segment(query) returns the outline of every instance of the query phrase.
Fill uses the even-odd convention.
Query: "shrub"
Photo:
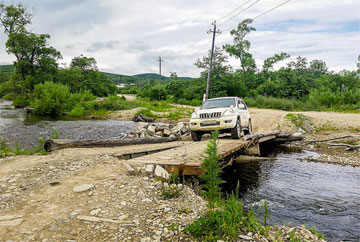
[[[40,84],[36,85],[33,93],[31,96],[32,100],[31,105],[34,109],[34,113],[38,115],[53,115],[57,116],[62,114],[65,110],[66,103],[70,96],[69,88],[61,84],[57,84],[50,82],[45,82],[44,84]]]

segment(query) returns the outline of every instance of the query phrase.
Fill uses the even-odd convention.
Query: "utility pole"
[[[211,24],[214,26],[212,31],[211,29],[206,33],[213,33],[212,44],[210,59],[208,74],[206,88],[206,92],[204,100],[205,102],[208,99],[209,95],[209,88],[210,78],[212,67],[213,56],[215,41],[215,36],[218,32],[219,35],[221,32],[222,31],[216,30],[216,21],[215,21]]]
[[[160,74],[159,81],[159,100],[161,100],[161,64],[163,61],[159,55],[158,63],[159,61],[159,76]]]

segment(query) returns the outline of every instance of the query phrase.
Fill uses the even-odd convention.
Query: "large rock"
[[[83,184],[81,185],[80,185],[73,187],[73,191],[76,192],[84,192],[92,189],[95,186],[92,184]]]
[[[165,130],[164,128],[163,135],[166,137],[170,136],[171,132],[170,130],[166,128]]]
[[[162,167],[158,165],[157,165],[154,172],[154,176],[159,177],[165,179],[169,179],[169,173]]]
[[[182,122],[179,122],[173,129],[172,131],[175,133],[180,133],[182,128],[186,125]]]
[[[136,130],[137,132],[143,130],[148,129],[146,128],[150,125],[148,123],[144,122],[138,122],[136,128]]]
[[[146,165],[145,168],[145,172],[148,174],[152,174],[154,171],[154,165],[152,164],[148,165]]]
[[[156,130],[156,126],[152,125],[147,128],[147,129],[150,135],[154,135]]]

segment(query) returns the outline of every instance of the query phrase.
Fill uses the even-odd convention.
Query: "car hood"
[[[196,112],[196,114],[212,113],[217,112],[221,112],[223,115],[223,111],[224,112],[227,110],[231,110],[231,108],[230,107],[227,107],[223,108],[218,108],[206,109],[194,111]]]

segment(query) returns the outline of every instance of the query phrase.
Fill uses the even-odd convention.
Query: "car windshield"
[[[210,109],[215,108],[230,107],[231,105],[235,106],[235,99],[233,98],[226,98],[222,99],[216,99],[208,100],[202,105],[201,109]]]

